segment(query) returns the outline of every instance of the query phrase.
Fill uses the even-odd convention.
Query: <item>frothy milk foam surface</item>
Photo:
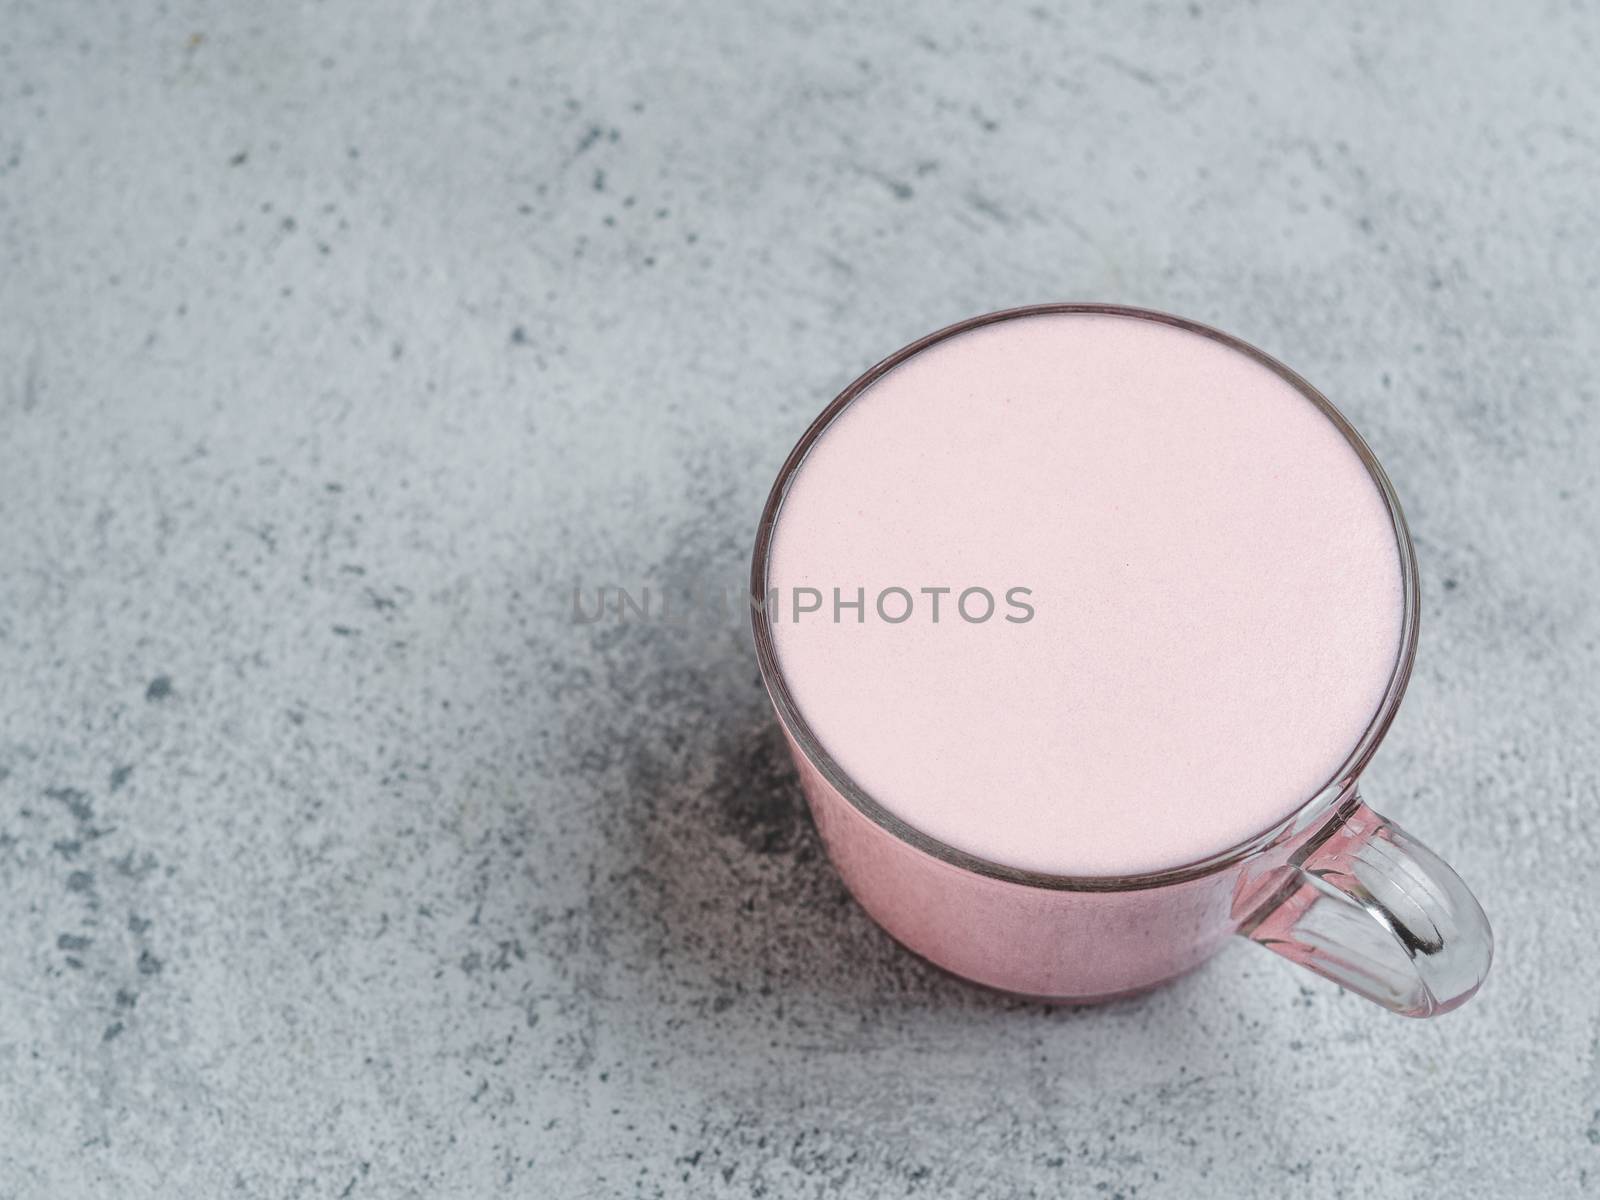
[[[1382,494],[1352,447],[1320,409],[1262,363],[1197,333],[1137,317],[1058,313],[1010,319],[964,332],[927,348],[872,384],[821,435],[790,484],[773,536],[767,582],[782,595],[813,587],[824,597],[820,610],[797,614],[783,598],[773,624],[777,661],[799,712],[839,767],[889,812],[939,841],[997,864],[1045,873],[1100,876],[1163,870],[1218,853],[1284,819],[1331,779],[1375,716],[1399,655],[1404,597],[1397,538]],[[955,603],[969,587],[984,587],[997,601],[988,621],[965,621]],[[1032,617],[1005,599],[1010,588],[1028,588]],[[865,607],[833,609],[834,590]],[[981,617],[986,604],[973,592],[966,612]]]

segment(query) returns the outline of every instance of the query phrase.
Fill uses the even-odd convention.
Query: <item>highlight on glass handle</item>
[[[1481,906],[1457,874],[1435,854],[1357,799],[1346,815],[1334,819],[1331,835],[1315,837],[1289,860],[1286,880],[1247,918],[1239,932],[1280,955],[1398,1014],[1413,1017],[1433,1017],[1461,1005],[1475,993],[1489,971],[1493,947],[1492,931]]]

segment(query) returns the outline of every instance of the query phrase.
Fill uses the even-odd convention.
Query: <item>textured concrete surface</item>
[[[0,1196],[1242,1196],[1579,1196],[1600,1187],[1597,732],[1600,302],[1600,18],[1582,6],[1096,6],[427,4],[3,4],[0,43]],[[1105,298],[1175,310],[1235,330],[1299,367],[1344,406],[1387,461],[1415,526],[1426,595],[1421,665],[1368,792],[1471,879],[1498,927],[1497,971],[1471,1006],[1432,1024],[1393,1019],[1242,943],[1166,992],[1096,1010],[1049,1009],[972,990],[903,955],[846,900],[797,802],[738,622],[574,627],[573,584],[739,585],[759,503],[788,446],[829,396],[869,361],[945,321],[1045,298]]]

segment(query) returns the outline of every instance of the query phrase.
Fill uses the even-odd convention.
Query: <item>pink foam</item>
[[[1062,874],[1110,875],[1175,867],[1227,848],[1284,818],[1330,779],[1373,717],[1397,659],[1402,615],[1401,565],[1385,501],[1355,452],[1317,407],[1254,359],[1194,333],[1132,317],[1073,314],[1012,319],[939,342],[873,384],[824,433],[793,481],[774,533],[769,581],[782,590],[815,586],[830,600],[796,622],[786,605],[774,630],[778,661],[800,712],[827,751],[866,792],[909,824],[954,847],[1007,866]],[[1001,602],[986,624],[962,622],[945,596],[938,625],[928,620],[925,595],[911,621],[891,626],[872,612],[872,596],[887,587],[986,586]],[[869,597],[865,622],[830,620],[833,587],[852,600],[859,585]],[[1013,585],[1032,588],[1033,620],[1008,624],[1003,593]]]

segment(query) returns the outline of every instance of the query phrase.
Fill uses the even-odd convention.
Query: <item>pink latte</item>
[[[1061,313],[1005,320],[940,341],[878,379],[833,421],[804,461],[779,512],[767,581],[783,595],[814,588],[820,607],[780,604],[773,627],[778,662],[799,712],[825,750],[868,795],[908,824],[955,848],[1005,866],[1056,874],[1104,876],[1158,870],[1204,859],[1272,826],[1314,795],[1342,765],[1375,715],[1399,656],[1404,595],[1397,538],[1382,493],[1342,433],[1314,403],[1249,355],[1194,332],[1133,316]]]

